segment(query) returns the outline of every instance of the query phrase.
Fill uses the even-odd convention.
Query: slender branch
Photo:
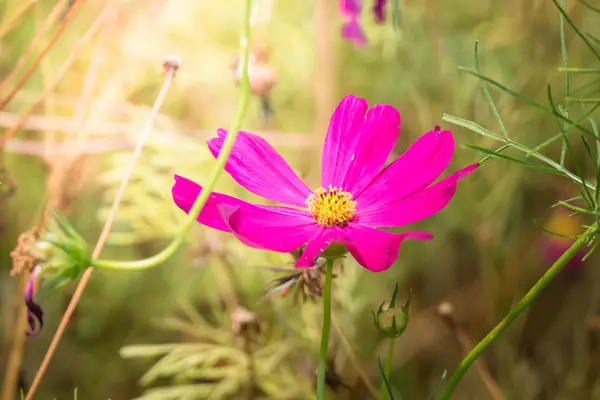
[[[13,69],[6,75],[0,83],[0,93],[2,93],[2,89],[14,78],[16,74],[22,71],[28,58],[39,43],[42,40],[46,37],[47,32],[58,18],[61,12],[68,3],[68,0],[61,0],[56,3],[51,11],[46,18],[41,28],[36,30],[36,34],[14,65]]]
[[[598,232],[598,225],[595,223],[570,246],[562,255],[546,272],[526,294],[514,309],[509,312],[507,316],[482,339],[467,355],[450,378],[447,384],[442,391],[438,399],[443,400],[449,399],[452,393],[462,378],[469,368],[477,359],[519,316],[522,312],[526,310],[539,295],[562,270],[569,261],[592,240]]]
[[[317,400],[325,400],[326,383],[327,363],[328,347],[331,323],[331,296],[332,274],[334,259],[327,259],[326,264],[326,271],[323,298],[323,316],[322,333],[317,375]]]
[[[248,74],[248,70],[250,51],[250,37],[251,27],[250,20],[252,0],[246,0],[245,7],[244,28],[241,40],[241,45],[243,52],[242,60],[241,93],[236,113],[220,152],[215,166],[208,179],[208,183],[203,189],[188,213],[187,221],[176,237],[160,252],[146,259],[131,261],[105,260],[92,258],[92,266],[99,268],[122,270],[139,270],[151,268],[162,264],[175,253],[175,252],[185,241],[189,232],[210,196],[224,168],[240,129],[246,112],[250,96],[250,86]]]
[[[57,87],[71,67],[88,41],[92,39],[102,25],[104,21],[111,11],[111,7],[106,7],[98,16],[92,25],[84,35],[79,40],[68,57],[61,66],[53,80],[45,87],[44,91],[40,94],[36,100],[12,127],[5,132],[2,140],[0,140],[0,148],[3,148],[6,142],[12,138],[23,126],[25,122],[29,117],[38,107],[42,105],[47,96]]]
[[[25,0],[20,6],[17,10],[12,13],[0,27],[0,40],[9,32],[18,25],[18,23],[25,14],[38,0]]]
[[[385,368],[385,379],[389,382],[394,353],[395,351],[395,337],[391,337],[388,342],[388,351]],[[382,382],[381,389],[381,400],[386,400],[388,392],[385,382]]]
[[[23,350],[25,346],[26,337],[23,333],[26,329],[27,319],[23,299],[23,294],[29,278],[30,273],[25,273],[20,278],[18,288],[14,295],[16,308],[14,307],[15,313],[13,319],[15,322],[12,337],[11,348],[4,377],[1,399],[6,400],[14,400],[17,389],[18,376],[21,368]]]
[[[335,315],[332,315],[332,320],[333,326],[336,332],[336,336],[339,340],[344,349],[349,360],[352,365],[365,386],[370,395],[373,399],[377,399],[375,389],[373,386],[364,370],[363,370],[354,353],[351,345],[345,335],[342,328],[336,319]]]
[[[128,167],[124,175],[106,222],[92,254],[94,258],[98,257],[102,251],[124,194],[125,189],[128,183],[136,163],[140,155],[144,145],[151,131],[152,125],[171,85],[173,77],[178,65],[171,65],[168,70],[164,83],[157,97],[150,115],[147,120],[140,136]],[[91,267],[85,271],[65,312],[60,322],[56,332],[38,370],[25,400],[31,400],[55,352],[57,347],[93,272],[93,268]]]
[[[41,61],[51,49],[67,26],[68,26],[71,20],[83,2],[83,0],[75,0],[75,1],[67,13],[59,26],[47,44],[40,53],[15,86],[0,102],[0,110],[3,110],[21,88],[29,79]]]

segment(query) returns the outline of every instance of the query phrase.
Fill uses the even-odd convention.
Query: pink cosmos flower
[[[454,152],[454,140],[450,131],[443,131],[438,127],[422,136],[402,155],[388,166],[384,166],[393,149],[399,133],[400,114],[390,105],[376,105],[369,109],[366,100],[349,95],[342,99],[332,116],[324,144],[321,187],[313,191],[298,177],[280,155],[261,137],[241,131],[236,139],[225,169],[237,182],[252,193],[284,205],[280,206],[255,205],[221,193],[212,193],[197,221],[204,225],[236,235],[242,242],[251,247],[279,252],[291,252],[306,244],[296,267],[311,267],[318,256],[333,243],[343,244],[361,266],[375,272],[387,270],[397,258],[400,245],[406,239],[425,241],[434,238],[429,232],[410,231],[399,234],[377,229],[408,225],[432,216],[444,208],[455,194],[457,182],[475,169],[476,164],[455,172],[446,178],[432,184],[448,165]],[[200,185],[180,176],[175,176],[175,183],[172,189],[173,198],[178,207],[188,213],[202,189]],[[213,156],[217,157],[228,133],[220,128],[217,137],[208,141],[208,146]]]

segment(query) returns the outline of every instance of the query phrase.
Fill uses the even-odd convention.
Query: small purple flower
[[[361,0],[340,0],[339,5],[340,12],[346,19],[342,26],[342,36],[347,40],[354,44],[357,47],[363,47],[366,43],[366,37],[358,21],[361,10]]]
[[[366,36],[359,22],[362,5],[362,0],[339,0],[339,10],[345,20],[342,26],[342,36],[347,40],[353,43],[357,47],[363,47],[366,43]],[[385,22],[385,9],[389,0],[374,0],[372,9],[376,22],[380,24]]]
[[[374,0],[373,10],[377,23],[381,23],[385,22],[385,8],[387,4],[387,0]]]
[[[35,285],[36,279],[41,269],[40,265],[37,265],[33,270],[30,278],[28,282],[24,293],[24,297],[27,308],[27,318],[30,331],[26,334],[30,336],[36,335],[40,332],[43,326],[43,311],[39,304],[36,303],[34,299],[35,293]],[[36,325],[40,326],[36,329]]]

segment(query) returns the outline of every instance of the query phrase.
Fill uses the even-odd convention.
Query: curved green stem
[[[167,247],[155,255],[145,259],[132,261],[121,261],[96,259],[91,262],[92,267],[107,269],[123,269],[134,270],[151,268],[164,263],[184,242],[196,219],[205,205],[223,170],[245,116],[250,96],[250,89],[248,73],[249,53],[250,55],[251,11],[252,0],[246,0],[244,12],[244,27],[241,39],[241,45],[243,50],[242,61],[241,93],[234,119],[229,129],[228,134],[218,157],[217,162],[209,178],[208,183],[201,192],[190,211],[188,218],[182,229]]]
[[[389,382],[391,371],[392,364],[395,348],[395,336],[389,339],[388,351],[385,369],[385,379]],[[388,392],[385,382],[382,382],[381,393],[381,400],[386,400]]]
[[[459,365],[440,394],[437,400],[444,400],[449,399],[452,393],[468,369],[473,363],[493,342],[499,335],[515,321],[518,317],[538,296],[561,271],[570,260],[591,241],[598,232],[598,226],[595,222],[587,231],[576,240],[546,272],[526,294],[518,304],[498,325],[471,350]]]
[[[328,258],[326,262],[326,272],[323,296],[323,316],[322,333],[318,366],[317,383],[317,400],[323,400],[325,399],[327,363],[328,345],[330,333],[331,319],[331,289],[332,283],[333,259]]]

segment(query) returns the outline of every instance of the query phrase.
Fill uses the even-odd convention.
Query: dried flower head
[[[323,149],[321,186],[312,190],[302,181],[278,153],[262,137],[240,130],[224,169],[248,191],[284,206],[266,206],[252,204],[224,194],[213,192],[198,218],[198,222],[215,229],[234,234],[239,240],[250,247],[280,252],[290,252],[305,245],[301,256],[296,263],[296,267],[313,267],[316,260],[333,244],[343,245],[362,266],[373,272],[380,272],[389,268],[396,260],[401,243],[406,239],[428,241],[434,237],[429,232],[409,231],[399,234],[380,229],[410,225],[440,212],[454,196],[458,182],[477,168],[477,164],[470,165],[433,184],[435,179],[444,171],[451,161],[455,147],[452,133],[437,126],[419,138],[403,155],[387,166],[387,161],[396,143],[400,127],[400,114],[390,105],[375,105],[369,109],[366,100],[349,95],[344,97],[332,115]],[[173,200],[184,212],[189,212],[202,189],[199,184],[180,176],[175,176],[175,183],[172,189]],[[226,130],[220,129],[217,137],[208,141],[208,146],[213,156],[218,157],[228,134]]]
[[[53,217],[49,224],[50,228],[46,231],[35,228],[20,235],[15,249],[11,254],[13,261],[12,276],[27,273],[31,274],[25,290],[24,297],[28,312],[28,321],[30,328],[30,335],[38,334],[43,325],[43,312],[41,308],[35,301],[37,281],[44,277],[46,286],[56,289],[61,287],[78,276],[81,271],[90,265],[90,256],[86,242],[82,239],[70,224],[60,215],[53,211]]]
[[[27,335],[35,335],[43,328],[43,312],[40,306],[35,301],[36,283],[45,256],[44,251],[45,247],[39,243],[41,232],[40,228],[34,228],[21,234],[18,239],[16,248],[10,254],[13,261],[13,266],[10,272],[11,276],[18,276],[24,274],[31,274],[27,283],[24,294],[24,298],[27,309],[27,319],[30,330]]]
[[[180,56],[176,54],[170,54],[165,57],[165,60],[163,64],[164,71],[171,70],[177,71],[181,66],[182,60]]]
[[[10,274],[12,276],[18,276],[24,273],[31,273],[40,260],[37,257],[34,249],[39,239],[41,233],[40,229],[36,227],[21,234],[18,238],[16,247],[10,254],[13,264]]]
[[[243,307],[237,306],[231,316],[232,324],[232,332],[237,336],[247,335],[252,336],[261,333],[261,322],[256,314],[251,312]]]
[[[315,266],[311,268],[303,269],[301,271],[292,273],[276,279],[270,282],[266,287],[263,293],[263,299],[270,296],[274,296],[284,297],[291,293],[294,288],[293,303],[295,306],[299,301],[314,300],[323,295],[323,289],[325,269],[325,258],[319,258],[316,262]],[[288,272],[290,268],[280,267],[265,267],[268,269],[279,272]],[[337,274],[334,273],[331,277],[336,278]]]

